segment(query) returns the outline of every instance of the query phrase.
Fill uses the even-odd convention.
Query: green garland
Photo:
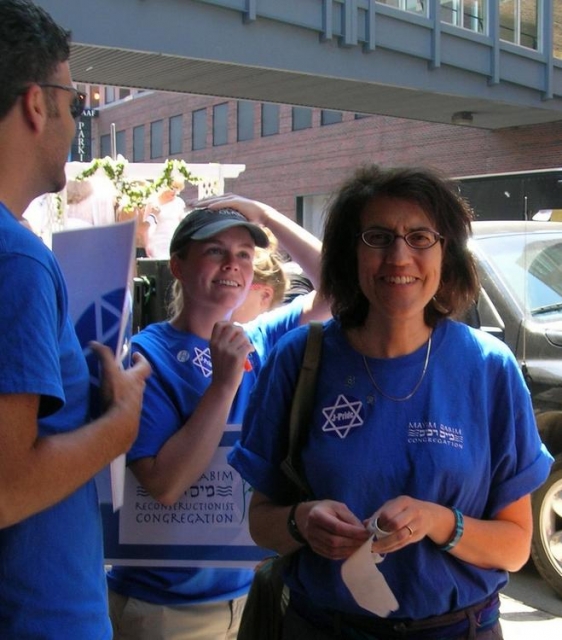
[[[153,185],[153,190],[158,191],[163,186],[172,187],[175,177],[179,174],[189,183],[194,185],[200,182],[202,180],[194,176],[189,171],[186,164],[183,160],[168,160],[165,162],[163,171],[160,177],[154,180]]]
[[[88,167],[74,178],[79,181],[89,178],[101,169],[113,184],[117,192],[116,201],[116,207],[121,210],[130,213],[137,209],[142,209],[150,196],[164,186],[172,187],[175,178],[178,174],[183,176],[187,183],[196,185],[201,180],[190,173],[184,160],[166,160],[161,175],[153,181],[140,182],[126,178],[124,174],[128,161],[121,156],[114,160],[107,155],[105,158],[93,160]]]

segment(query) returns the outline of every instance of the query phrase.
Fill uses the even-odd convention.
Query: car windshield
[[[505,286],[509,289],[521,307],[534,316],[554,314],[562,315],[562,234],[534,231],[524,234],[507,234],[488,237],[474,238],[477,251],[483,254]]]

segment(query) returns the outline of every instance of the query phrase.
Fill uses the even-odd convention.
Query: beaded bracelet
[[[451,507],[455,517],[455,528],[451,537],[448,542],[444,545],[437,548],[440,550],[446,552],[451,551],[459,542],[463,535],[464,531],[464,517],[462,513],[455,507]]]

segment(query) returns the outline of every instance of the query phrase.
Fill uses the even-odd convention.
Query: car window
[[[481,254],[521,307],[533,316],[553,314],[562,315],[562,234],[530,232],[526,234],[496,235],[492,237],[474,238],[474,244],[477,254]]]

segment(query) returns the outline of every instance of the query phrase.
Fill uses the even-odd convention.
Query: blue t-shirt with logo
[[[142,353],[152,365],[152,374],[147,381],[138,437],[127,456],[128,462],[156,455],[167,440],[182,427],[192,414],[211,381],[212,365],[208,341],[189,333],[177,330],[168,321],[150,325],[132,338],[133,350]],[[121,594],[158,604],[183,604],[231,599],[247,594],[254,572],[246,569],[172,568],[114,566],[108,574],[108,587]],[[249,356],[253,370],[245,373],[230,411],[228,423],[241,424],[245,408],[259,372],[272,348],[281,336],[298,326],[301,317],[304,297],[300,296],[285,306],[264,314],[243,326],[255,349]]]
[[[458,509],[468,516],[485,519],[540,486],[547,476],[552,459],[539,440],[528,390],[514,356],[504,344],[488,335],[451,320],[440,321],[433,333],[426,374],[410,400],[398,401],[384,397],[404,398],[415,388],[421,377],[427,352],[427,344],[412,354],[390,359],[365,358],[351,348],[336,320],[325,324],[322,356],[309,435],[301,457],[315,499],[333,499],[345,503],[360,520],[368,519],[387,501],[403,494]],[[283,503],[287,482],[279,467],[285,453],[288,415],[308,329],[302,326],[280,340],[260,374],[243,423],[242,435],[228,461],[254,488],[278,503]],[[508,578],[505,571],[482,569],[445,553],[427,538],[388,555],[377,566],[400,605],[390,616],[417,619],[438,615],[483,601],[504,586]],[[293,598],[306,597],[318,606],[359,614],[369,614],[355,602],[341,577],[341,562],[331,561],[303,547],[295,556],[286,577]],[[366,370],[367,366],[381,393],[376,389]]]

